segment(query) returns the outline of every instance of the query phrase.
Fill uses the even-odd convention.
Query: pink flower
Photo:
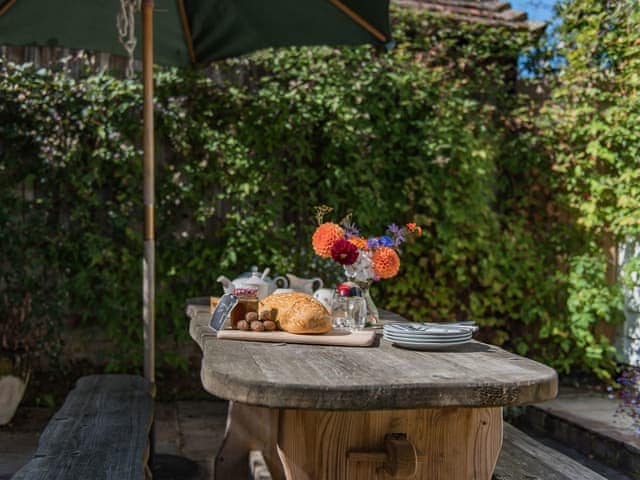
[[[331,248],[331,257],[337,262],[343,265],[351,265],[355,263],[358,258],[359,254],[358,249],[355,245],[347,240],[341,239],[337,239],[333,244]]]

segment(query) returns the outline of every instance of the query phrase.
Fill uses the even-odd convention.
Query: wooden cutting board
[[[317,335],[294,334],[282,331],[268,332],[257,332],[237,330],[222,330],[217,333],[217,339],[252,341],[272,342],[279,343],[292,343],[322,345],[341,346],[351,346],[358,347],[371,346],[374,342],[376,334],[375,330],[367,330],[352,332],[335,329],[325,334]]]

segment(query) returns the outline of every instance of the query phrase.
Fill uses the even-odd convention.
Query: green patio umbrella
[[[203,64],[268,47],[303,45],[347,45],[374,43],[387,46],[391,43],[387,0],[154,0],[42,0],[0,0],[0,45],[32,45],[74,48],[140,57],[143,61],[144,105],[144,192],[145,228],[144,233],[143,314],[145,349],[145,377],[155,383],[155,306],[154,174],[153,65],[184,66]],[[142,31],[142,45],[137,42],[136,33]]]

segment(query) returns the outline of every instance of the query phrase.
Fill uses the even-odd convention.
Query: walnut
[[[268,331],[272,331],[277,329],[277,326],[275,322],[271,320],[265,320],[263,323],[264,329]]]
[[[251,330],[256,331],[264,331],[265,329],[264,323],[258,320],[256,320],[251,322]]]

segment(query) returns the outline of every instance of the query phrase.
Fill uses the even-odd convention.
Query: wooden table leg
[[[252,406],[235,402],[229,402],[229,406],[225,436],[215,458],[214,473],[214,480],[248,479],[249,473],[249,451],[254,450],[261,450],[274,480],[281,480],[285,478],[283,470],[277,454],[277,439],[280,410]]]
[[[281,410],[278,438],[278,450],[287,480],[385,480],[393,478],[407,478],[431,480],[490,480],[502,445],[502,408],[439,408],[431,409],[349,412],[343,411]],[[389,448],[385,451],[385,436],[389,447],[389,439],[394,439],[397,456],[403,456],[404,465],[385,465],[389,456]],[[414,470],[406,462],[418,461]]]

